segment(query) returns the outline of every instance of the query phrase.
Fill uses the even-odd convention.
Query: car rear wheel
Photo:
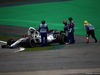
[[[67,40],[67,36],[63,35],[60,35],[58,39],[59,44],[65,44]]]
[[[36,45],[35,41],[33,40],[35,39],[27,39],[26,42],[26,47],[35,47]]]
[[[14,39],[10,39],[7,41],[7,45],[9,45],[9,46],[15,42],[15,40]]]

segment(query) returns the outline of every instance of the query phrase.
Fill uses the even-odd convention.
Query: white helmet
[[[30,26],[29,31],[31,34],[35,32],[37,30],[35,28],[31,27]]]

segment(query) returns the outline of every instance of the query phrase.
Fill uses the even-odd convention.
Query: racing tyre
[[[26,42],[26,47],[29,47],[27,48],[31,47],[35,47],[36,45],[34,39],[27,39]]]
[[[8,46],[6,45],[1,45],[1,48],[8,48]]]
[[[67,36],[63,35],[60,35],[58,39],[59,41],[58,40],[59,44],[65,44],[67,40]]]
[[[16,41],[14,39],[10,39],[7,41],[7,45],[10,45]]]

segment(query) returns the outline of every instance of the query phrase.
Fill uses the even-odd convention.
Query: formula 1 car
[[[41,44],[41,39],[40,32],[34,28],[32,27],[30,27],[28,31],[29,32],[31,33],[28,35],[23,35],[21,39],[20,37],[20,39],[15,41],[14,39],[10,39],[8,40],[6,45],[3,45],[0,47],[5,48],[10,48],[23,47],[28,48],[26,47],[30,48],[28,47],[34,47],[40,44]],[[49,31],[48,31],[47,35],[47,39],[48,45],[50,43],[54,43],[65,44],[67,39],[67,37],[63,31],[51,30]]]

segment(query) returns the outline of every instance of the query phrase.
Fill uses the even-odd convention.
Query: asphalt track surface
[[[42,51],[24,52],[15,52],[19,50],[19,48],[15,49],[1,49],[0,47],[0,75],[89,75],[99,75],[100,73],[100,41],[98,38],[98,43],[94,43],[94,41],[91,37],[90,39],[90,43],[88,45],[86,42],[86,37],[77,35],[75,35],[75,37],[76,43],[74,44],[67,45],[63,45],[55,44],[55,48],[51,50]],[[28,28],[21,27],[11,26],[0,25],[0,32],[9,35],[7,34],[13,35],[17,35],[26,34]],[[4,43],[0,43],[1,46]]]
[[[68,1],[72,1],[70,0],[0,0],[0,7],[15,6],[20,5],[33,4],[44,3],[57,2]]]

